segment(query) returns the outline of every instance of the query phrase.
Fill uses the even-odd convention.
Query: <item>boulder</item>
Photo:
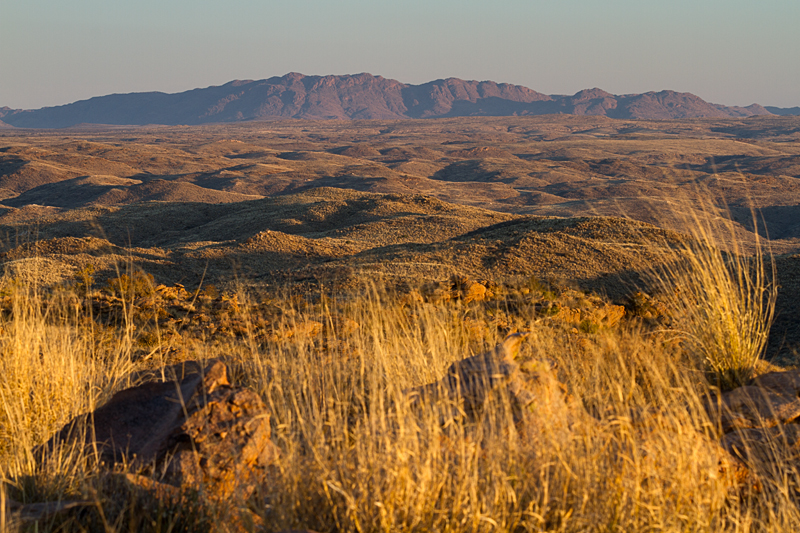
[[[79,416],[68,423],[44,445],[43,452],[66,442],[83,442],[87,453],[94,455],[96,450],[98,461],[108,466],[125,463],[141,466],[150,463],[163,453],[163,446],[167,439],[183,422],[186,412],[185,408],[199,392],[210,393],[218,387],[228,385],[226,366],[218,361],[205,367],[193,361],[164,368],[164,381],[148,381],[140,385],[118,392],[105,404],[91,413]],[[157,377],[140,375],[139,378]]]
[[[721,441],[722,446],[734,456],[748,463],[755,460],[766,463],[773,462],[777,459],[781,461],[797,462],[800,457],[800,424],[788,424],[769,427],[737,429],[725,435]]]
[[[477,282],[474,282],[464,289],[462,298],[465,304],[474,301],[483,301],[491,296],[491,292],[489,292],[485,286]]]
[[[753,379],[746,385],[723,393],[707,405],[712,420],[719,420],[723,434],[720,443],[728,455],[727,463],[741,482],[741,487],[750,491],[761,491],[761,485],[757,472],[775,474],[774,467],[782,468],[787,464],[797,464],[800,459],[800,396],[800,370],[767,373]]]
[[[528,333],[516,333],[509,336],[492,350],[454,362],[447,369],[444,376],[438,381],[404,391],[414,407],[419,407],[448,400],[462,409],[468,418],[474,418],[486,400],[490,391],[502,384],[507,384],[518,369],[518,365],[514,360],[519,350],[519,345]]]
[[[800,370],[791,370],[787,371],[779,371],[763,374],[751,380],[750,385],[755,386],[789,397],[797,397],[800,393]]]
[[[0,522],[0,528],[4,531],[14,531],[26,524],[47,519],[71,509],[87,507],[94,505],[94,502],[88,501],[79,501],[75,500],[65,501],[42,502],[25,504],[16,501],[6,496],[4,491],[0,498],[2,519]]]
[[[271,441],[270,416],[261,398],[251,389],[231,386],[227,378],[227,369],[222,362],[216,361],[206,366],[191,362],[165,369],[166,381],[150,381],[115,394],[107,403],[93,412],[75,419],[69,423],[44,446],[45,452],[65,443],[83,443],[88,453],[94,455],[104,466],[128,465],[130,473],[128,480],[138,486],[172,499],[186,489],[201,491],[205,497],[215,501],[248,497],[263,479],[269,466],[278,455],[278,449]],[[154,376],[137,376],[145,380]],[[178,493],[168,487],[178,488]]]
[[[450,365],[440,380],[404,391],[415,409],[442,402],[453,407],[450,418],[460,418],[464,416],[469,420],[476,420],[491,392],[503,387],[510,395],[516,421],[521,422],[534,412],[546,409],[560,409],[565,406],[567,399],[564,386],[557,379],[554,372],[555,364],[550,361],[530,361],[521,368],[516,359],[522,342],[530,333],[515,333],[508,336],[492,350],[457,361]]]
[[[163,481],[176,486],[197,489],[212,487],[211,496],[220,501],[225,501],[234,496],[241,500],[250,496],[256,487],[266,476],[266,469],[279,455],[278,449],[271,441],[270,417],[262,400],[253,390],[240,388],[222,387],[203,396],[194,399],[188,410],[190,414],[182,424],[171,433],[163,448],[166,452],[158,461],[164,465]]]
[[[800,400],[797,391],[795,371],[783,373],[779,372],[767,374],[754,380],[750,384],[723,393],[716,402],[709,405],[711,414],[720,418],[723,434],[738,429],[769,427],[790,423],[800,418]],[[790,374],[784,377],[779,374]]]
[[[483,301],[495,296],[489,288],[491,283],[487,281],[479,281],[463,276],[455,275],[450,278],[450,289],[452,298],[461,298],[465,304],[475,301]]]

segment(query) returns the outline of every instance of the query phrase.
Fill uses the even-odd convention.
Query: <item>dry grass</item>
[[[456,405],[430,405],[420,413],[410,409],[401,390],[439,376],[447,363],[469,351],[469,339],[452,328],[452,309],[425,305],[410,317],[407,309],[394,307],[375,296],[360,308],[359,322],[370,326],[357,337],[357,356],[349,361],[337,353],[328,365],[311,346],[292,345],[263,352],[254,367],[277,371],[259,385],[280,421],[276,438],[284,451],[279,473],[264,496],[271,505],[264,515],[266,523],[348,531],[648,531],[711,531],[790,530],[800,522],[797,505],[788,489],[797,469],[788,462],[771,463],[760,473],[770,492],[742,497],[727,457],[717,443],[716,426],[702,406],[708,386],[696,361],[667,339],[637,329],[607,330],[581,337],[530,316],[527,329],[535,336],[519,356],[525,369],[546,358],[557,364],[558,373],[531,371],[529,383],[537,398],[522,423],[517,423],[508,397],[500,392],[491,398],[478,420],[467,420]],[[569,396],[565,399],[555,379],[567,384]]]
[[[235,310],[250,330],[240,338],[216,344],[185,339],[187,352],[201,359],[226,355],[239,382],[254,387],[267,401],[274,421],[273,438],[282,452],[268,483],[246,504],[271,531],[302,527],[323,531],[731,531],[796,531],[800,525],[797,466],[778,436],[768,457],[751,459],[759,490],[737,478],[735,464],[718,445],[718,424],[703,407],[716,382],[707,380],[707,364],[723,381],[742,382],[762,352],[774,297],[760,254],[753,261],[722,253],[708,244],[676,251],[687,260],[664,272],[659,279],[681,289],[680,298],[671,301],[673,318],[687,343],[633,318],[618,325],[577,328],[549,317],[540,303],[561,298],[537,284],[501,286],[496,301],[425,303],[366,285],[362,292],[309,302],[305,298],[272,296],[271,306],[283,309],[274,329],[299,333],[266,340],[258,336],[256,302],[241,292]],[[152,363],[131,357],[138,333],[126,318],[111,335],[101,334],[76,295],[68,291],[43,292],[34,285],[16,284],[7,289],[11,309],[0,320],[0,462],[12,496],[29,501],[63,498],[89,499],[95,506],[38,524],[39,530],[159,531],[224,529],[235,502],[223,509],[210,505],[175,507],[136,494],[68,453],[42,466],[34,464],[30,451],[74,415],[89,410],[125,383],[124,375]],[[524,383],[537,400],[521,411],[505,389],[494,390],[478,415],[471,418],[459,402],[442,398],[414,407],[403,390],[436,380],[451,362],[493,346],[511,328],[532,332],[517,357]],[[312,320],[324,324],[320,336],[305,335],[300,325]],[[578,303],[573,291],[570,306],[592,305],[589,297]],[[347,318],[359,327],[342,328]]]
[[[682,226],[690,228],[689,237],[676,246],[664,246],[660,248],[666,255],[659,268],[651,273],[673,318],[673,329],[685,343],[686,349],[696,357],[713,376],[712,381],[722,389],[728,389],[745,384],[753,375],[758,362],[764,354],[774,315],[777,292],[775,265],[767,246],[758,233],[765,231],[755,211],[751,211],[752,226],[759,229],[751,234],[754,242],[743,242],[726,207],[721,210],[711,203],[708,191],[696,190],[695,194],[678,199],[674,215],[682,220]]]

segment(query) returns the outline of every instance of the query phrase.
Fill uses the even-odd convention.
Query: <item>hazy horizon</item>
[[[800,18],[800,2],[769,0],[756,4],[742,0],[676,1],[668,4],[648,1],[510,0],[491,7],[476,0],[396,3],[360,0],[343,0],[334,4],[313,0],[285,3],[232,0],[227,3],[179,0],[167,3],[144,0],[134,5],[113,5],[95,0],[80,0],[59,6],[42,0],[7,5],[0,23],[1,106],[25,109],[61,105],[106,94],[157,91],[172,93],[227,83],[235,79],[264,79],[292,72],[314,75],[370,73],[413,85],[447,77],[518,84],[546,94],[567,94],[596,87],[617,95],[666,90],[692,93],[707,101],[730,106],[762,105],[784,107],[800,106],[800,63],[796,59],[800,38],[795,28]]]

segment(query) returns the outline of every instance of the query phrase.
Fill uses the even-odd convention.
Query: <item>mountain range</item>
[[[450,78],[414,85],[369,74],[313,76],[290,73],[283,76],[260,80],[237,80],[221,85],[175,93],[150,92],[106,95],[59,106],[30,110],[0,108],[0,128],[63,128],[86,124],[131,125],[161,124],[166,125],[191,125],[277,119],[336,119],[341,120],[431,118],[471,116],[506,116],[555,114],[598,115],[622,119],[669,119],[742,117],[773,114],[799,114],[800,108],[766,108],[756,104],[745,107],[733,107],[710,103],[692,94],[666,90],[639,94],[614,95],[597,88],[584,90],[572,95],[547,95],[522,86],[490,81],[472,81]]]

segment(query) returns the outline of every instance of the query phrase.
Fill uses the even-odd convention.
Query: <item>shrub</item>
[[[730,216],[720,218],[708,199],[710,195],[699,194],[685,200],[679,211],[686,213],[685,225],[690,226],[689,237],[672,246],[665,245],[663,262],[666,266],[652,272],[654,280],[663,294],[674,330],[683,340],[687,349],[702,361],[718,386],[727,389],[744,384],[752,377],[756,364],[763,355],[774,314],[777,291],[773,261],[767,261],[768,251],[758,234],[757,215],[753,212],[753,224],[756,229],[751,245],[752,253],[748,253]]]
[[[109,279],[107,283],[106,290],[111,294],[127,300],[140,297],[152,296],[154,293],[154,277],[150,274],[139,271],[135,271],[130,274],[122,274],[118,277]]]

